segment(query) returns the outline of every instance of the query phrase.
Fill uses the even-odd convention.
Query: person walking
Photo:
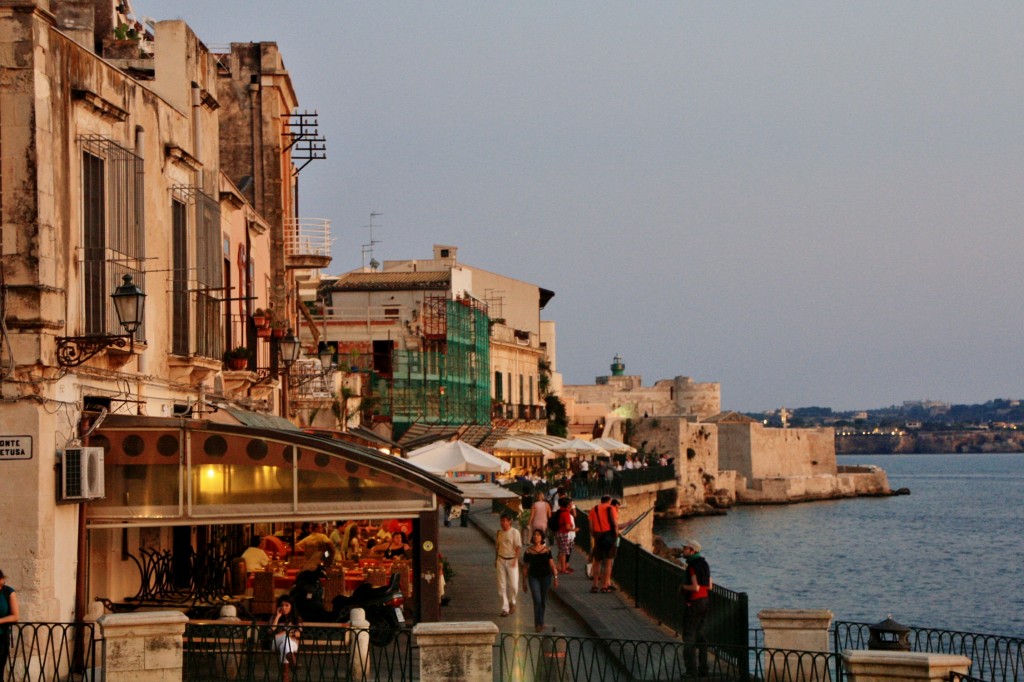
[[[540,529],[534,529],[531,533],[531,543],[523,555],[523,591],[531,594],[533,604],[535,631],[539,633],[545,629],[544,620],[547,593],[553,584],[557,589],[558,581],[558,574],[550,548],[545,543],[545,532]]]
[[[17,623],[20,617],[20,610],[17,596],[15,590],[8,585],[4,572],[0,569],[0,679],[7,679],[7,669],[10,652],[12,624]]]
[[[611,496],[606,495],[601,498],[600,503],[591,509],[588,516],[592,541],[591,562],[592,593],[603,592],[612,592],[611,579],[612,565],[617,552],[618,513],[617,507],[613,506]]]
[[[516,604],[516,596],[519,584],[519,560],[522,547],[521,535],[518,529],[512,527],[512,518],[506,514],[502,514],[500,521],[500,527],[496,535],[496,562],[498,591],[500,595],[502,608],[500,615],[504,617],[515,612]]]
[[[688,677],[704,676],[708,675],[707,644],[703,630],[710,604],[710,594],[712,583],[709,564],[701,554],[701,545],[696,540],[686,540],[683,545],[682,552],[687,565],[686,570],[686,578],[679,589],[686,597],[683,638],[684,642],[683,651],[686,673]]]
[[[558,571],[561,575],[574,572],[569,562],[571,557],[576,528],[573,506],[571,501],[566,495],[558,499],[559,508],[556,513],[557,525],[556,542],[559,556],[558,565]]]
[[[552,505],[545,500],[543,491],[537,490],[534,497],[534,500],[530,508],[530,514],[528,526],[529,531],[532,535],[533,530],[540,530],[546,534],[549,527],[549,521],[552,515]]]

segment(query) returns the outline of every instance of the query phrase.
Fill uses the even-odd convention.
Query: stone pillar
[[[435,682],[493,682],[493,647],[499,630],[495,624],[490,622],[439,622],[435,623],[420,623],[412,629],[420,650],[420,679]]]
[[[358,680],[370,680],[370,651],[369,630],[370,624],[365,615],[365,610],[361,608],[353,608],[350,613],[350,663],[352,675],[351,679]]]
[[[794,680],[829,680],[829,663],[827,658],[789,652],[830,652],[829,628],[833,615],[829,610],[764,610],[758,613],[764,632],[764,645],[766,649],[783,650],[766,653],[765,667],[767,679],[784,678]]]
[[[830,651],[829,628],[833,615],[831,611],[825,610],[772,609],[759,611],[758,616],[763,628],[766,648],[826,652]]]
[[[137,682],[142,679],[151,682],[180,682],[182,678],[182,646],[185,627],[188,619],[184,614],[174,611],[153,611],[104,615],[96,621],[101,626],[106,645],[104,682]]]
[[[972,660],[960,655],[914,652],[866,650],[848,650],[843,653],[844,667],[851,682],[894,682],[899,681],[932,682],[947,682],[951,671],[967,675]]]

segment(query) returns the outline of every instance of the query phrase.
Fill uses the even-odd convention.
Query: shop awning
[[[211,524],[276,520],[330,519],[411,516],[437,509],[439,504],[461,502],[465,494],[450,481],[424,472],[402,459],[371,448],[315,436],[299,431],[189,419],[173,419],[111,414],[90,439],[90,445],[104,447],[105,498],[91,501],[87,508],[89,527],[121,527],[135,525]]]

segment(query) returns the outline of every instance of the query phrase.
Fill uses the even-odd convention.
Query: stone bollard
[[[764,648],[805,652],[819,652],[828,653],[830,649],[829,628],[833,615],[829,610],[816,610],[779,609],[762,611],[757,614],[764,630]],[[829,680],[828,658],[823,657],[812,659],[796,653],[772,652],[769,660],[765,660],[765,677],[770,680],[777,678],[787,678],[798,682],[802,680]]]
[[[365,615],[365,610],[361,608],[353,608],[350,613],[350,653],[351,679],[358,681],[369,679],[370,674],[370,649],[369,628],[370,624]]]
[[[914,652],[865,650],[848,650],[843,652],[844,668],[851,682],[948,682],[951,671],[966,675],[972,660],[960,655]]]
[[[493,682],[493,649],[499,629],[493,622],[434,622],[417,624],[412,630],[420,649],[420,679],[435,682]]]
[[[180,682],[182,678],[183,650],[182,644],[187,617],[178,611],[152,611],[120,614],[106,614],[97,619],[102,631],[106,646],[105,682],[137,682],[142,679],[151,682]]]
[[[239,676],[238,665],[240,658],[237,651],[230,651],[225,654],[218,654],[222,662],[225,676],[230,680],[236,680]],[[221,607],[218,618],[218,623],[238,624],[240,625],[244,622],[237,616],[237,608],[233,605],[228,604]]]

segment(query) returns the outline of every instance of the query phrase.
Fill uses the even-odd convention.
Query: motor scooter
[[[344,623],[349,622],[352,609],[363,608],[369,625],[369,636],[372,644],[380,646],[390,644],[405,621],[403,612],[404,596],[400,588],[400,576],[394,573],[388,585],[375,587],[366,582],[360,584],[349,597],[339,595],[332,599],[330,611],[324,607],[323,580],[326,574],[325,569],[321,566],[314,570],[303,571],[298,574],[290,594],[296,609],[302,619],[306,622]]]

